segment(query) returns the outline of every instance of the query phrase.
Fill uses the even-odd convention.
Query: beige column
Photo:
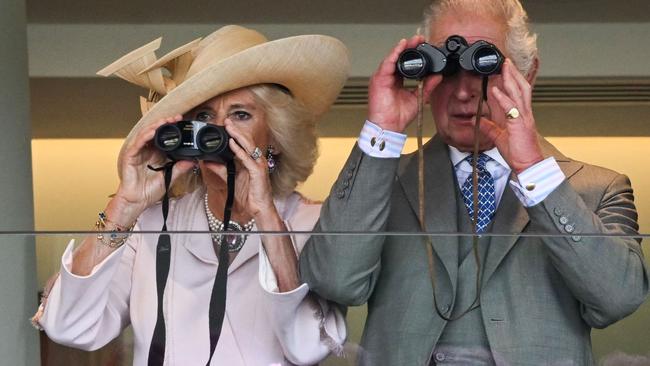
[[[33,231],[33,205],[31,159],[31,134],[29,114],[29,99],[25,0],[1,0],[0,5],[0,99],[0,231],[4,232],[0,236],[0,364],[35,366],[39,364],[39,342],[38,333],[29,323],[28,319],[37,307],[36,269],[34,237],[26,235],[6,235],[5,231]]]

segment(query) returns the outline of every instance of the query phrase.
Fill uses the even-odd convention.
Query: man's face
[[[479,100],[481,96],[481,76],[464,71],[460,71],[454,75],[445,77],[432,93],[430,99],[431,108],[438,133],[446,143],[457,148],[462,151],[469,151],[473,149],[475,117]],[[429,43],[441,48],[449,36],[456,35],[464,36],[469,45],[479,40],[484,40],[493,44],[508,58],[505,46],[506,27],[496,20],[471,13],[449,12],[441,17],[438,21],[431,25]],[[486,150],[492,148],[493,144],[484,137],[480,137],[480,150]],[[501,76],[490,76],[489,86],[501,84]],[[491,118],[488,106],[484,102],[483,107],[483,117]]]

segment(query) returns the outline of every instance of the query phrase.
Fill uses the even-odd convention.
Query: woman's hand
[[[224,124],[227,132],[231,137],[229,145],[235,156],[236,161],[240,162],[235,181],[235,207],[240,207],[255,219],[258,230],[263,231],[287,231],[285,224],[276,209],[273,200],[273,196],[265,151],[265,146],[260,146],[260,142],[256,142],[248,131],[239,128],[230,119],[226,119]],[[261,240],[276,277],[280,292],[291,291],[300,285],[298,273],[297,258],[291,239],[285,235],[262,235]],[[223,164],[205,163],[205,166],[218,175],[222,180],[226,181],[226,168]],[[257,146],[260,150],[260,156],[254,159],[251,155],[255,150]]]
[[[154,146],[153,141],[156,129],[163,124],[179,122],[182,118],[181,114],[151,124],[139,130],[134,138],[124,148],[120,156],[119,167],[121,174],[121,181],[117,192],[107,207],[106,214],[112,221],[124,226],[129,226],[148,207],[162,198],[165,192],[163,172],[150,170],[147,165],[159,166],[165,161],[164,155]],[[194,162],[182,160],[175,164],[172,171],[172,183],[181,175],[193,167]]]
[[[230,120],[226,120],[226,129],[232,138],[229,142],[231,149],[243,167],[241,171],[242,177],[238,174],[236,179],[247,181],[241,183],[246,186],[242,191],[243,199],[248,212],[255,218],[258,230],[263,231],[283,231],[287,230],[274,205],[271,185],[267,162],[265,155],[264,147],[259,147],[252,138],[234,125]],[[262,235],[261,240],[277,280],[279,291],[284,292],[293,290],[300,285],[298,273],[297,257],[293,245],[289,236],[269,235]],[[254,159],[251,155],[257,147],[261,150],[260,156]],[[246,175],[248,179],[242,179]],[[236,189],[241,188],[238,184]]]
[[[120,155],[118,166],[121,174],[120,184],[116,194],[109,202],[104,211],[108,220],[124,228],[131,226],[137,218],[147,207],[161,199],[165,192],[163,174],[149,169],[147,165],[151,164],[155,166],[165,161],[164,155],[153,146],[152,140],[158,127],[164,124],[180,121],[182,117],[180,115],[158,121],[138,131],[136,135],[123,149]],[[87,236],[73,254],[73,259],[71,269],[72,273],[82,276],[89,275],[97,264],[101,262],[116,249],[100,243],[96,235],[92,234]],[[174,165],[172,173],[172,182],[192,167],[194,163],[190,161],[179,161]]]
[[[236,158],[241,164],[240,172],[242,177],[238,175],[237,179],[242,181],[242,193],[246,196],[242,198],[242,202],[250,215],[257,219],[262,214],[275,211],[267,160],[265,154],[266,146],[258,146],[254,140],[240,129],[231,121],[228,118],[225,123],[226,130],[232,138],[228,143]],[[251,155],[258,147],[260,150],[260,156],[254,159]],[[245,175],[249,179],[244,179]]]
[[[265,155],[265,146],[259,146],[253,139],[248,132],[237,127],[230,119],[226,119],[224,123],[226,130],[230,136],[229,145],[235,156],[235,160],[240,163],[236,174],[235,185],[235,200],[234,207],[241,207],[259,223],[260,215],[276,212],[273,201],[273,197],[267,162]],[[226,179],[226,167],[222,164],[218,164],[206,162],[205,166],[218,175],[225,183]],[[257,146],[261,150],[261,156],[254,160],[251,156]]]

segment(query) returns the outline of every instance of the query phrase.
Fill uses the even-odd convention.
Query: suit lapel
[[[486,260],[483,275],[483,284],[489,279],[500,263],[515,244],[519,238],[516,234],[522,233],[529,221],[529,217],[526,210],[514,193],[508,182],[505,188],[498,208],[493,223],[491,232],[495,234],[509,234],[509,236],[493,236],[490,241],[490,246]],[[546,140],[540,136],[540,143],[544,157],[554,157],[565,175],[567,180],[582,168],[583,164],[573,161],[564,155]]]
[[[186,230],[192,232],[209,232],[207,218],[203,206],[203,195],[205,191],[202,189],[194,192],[190,198],[186,200],[178,201],[178,204],[174,207],[173,216],[178,223],[173,226],[173,230]],[[188,233],[174,236],[179,240],[176,244],[180,244],[198,259],[206,263],[217,265],[218,261],[212,245],[211,235],[207,234],[200,234]]]
[[[247,239],[244,245],[239,252],[230,265],[228,269],[229,274],[233,272],[239,268],[248,261],[257,255],[259,250],[260,240],[260,234],[254,234],[252,235],[248,235]],[[255,231],[258,229],[254,226],[252,230]]]
[[[490,240],[490,244],[484,267],[483,276],[483,283],[489,279],[499,264],[516,243],[519,238],[516,234],[521,233],[529,221],[529,217],[527,212],[508,184],[505,188],[492,225],[491,233],[498,234],[509,234],[509,236],[493,236]]]
[[[452,234],[458,231],[456,195],[455,186],[456,182],[447,147],[436,134],[424,147],[425,221],[425,228],[427,232]],[[455,294],[458,266],[458,237],[454,235],[432,236],[434,251],[443,264],[450,278]],[[417,152],[403,158],[400,168],[400,181],[412,209],[418,217],[419,210],[418,195],[418,165]]]
[[[189,222],[189,228],[183,227],[176,227],[171,230],[183,230],[203,232],[209,232],[206,214],[203,208],[203,196],[204,190],[199,191],[191,194],[194,196],[183,206],[177,204],[175,217],[182,218],[181,222]],[[212,241],[210,234],[190,234],[174,235],[190,253],[203,262],[215,265],[219,264]],[[249,235],[244,245],[228,268],[228,274],[233,272],[249,260],[258,254],[260,239],[258,234]],[[256,227],[252,229],[255,231]]]
[[[250,260],[256,257],[259,253],[263,236],[263,234],[253,234],[249,235],[244,245],[233,261],[230,265],[228,273],[232,273]],[[278,212],[282,218],[286,217],[285,211],[287,206],[287,199],[275,199],[274,204]],[[253,232],[259,230],[255,224],[252,229]],[[289,227],[287,230],[291,230]]]

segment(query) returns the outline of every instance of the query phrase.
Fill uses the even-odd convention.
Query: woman
[[[349,65],[347,51],[339,41],[326,36],[301,36],[269,41],[253,30],[227,25],[202,40],[196,40],[156,60],[154,53],[160,43],[160,39],[132,52],[100,71],[101,76],[113,74],[150,89],[149,98],[141,103],[144,115],[128,136],[118,158],[120,185],[96,223],[97,235],[88,236],[76,250],[71,242],[63,256],[60,274],[50,287],[34,320],[54,341],[84,349],[97,349],[119,335],[122,329],[132,323],[135,337],[134,365],[157,364],[184,365],[238,365],[313,364],[340,348],[346,335],[343,317],[336,308],[310,294],[307,285],[300,282],[296,257],[306,240],[305,235],[245,235],[247,231],[310,231],[321,209],[292,190],[311,173],[316,157],[315,119],[330,107],[343,85]],[[166,189],[163,174],[150,168],[164,165],[165,157],[152,141],[158,127],[183,120],[205,122],[226,127],[236,168],[235,193],[230,227],[240,232],[228,236],[185,233],[172,235],[167,274],[162,276],[164,292],[160,293],[160,250],[158,234],[131,234],[127,231],[159,231],[165,223],[167,231],[222,231],[228,191],[225,164],[209,161],[179,160],[172,169],[168,215],[161,214]],[[216,344],[212,331],[212,299],[220,246],[227,245],[229,260],[225,319]]]

